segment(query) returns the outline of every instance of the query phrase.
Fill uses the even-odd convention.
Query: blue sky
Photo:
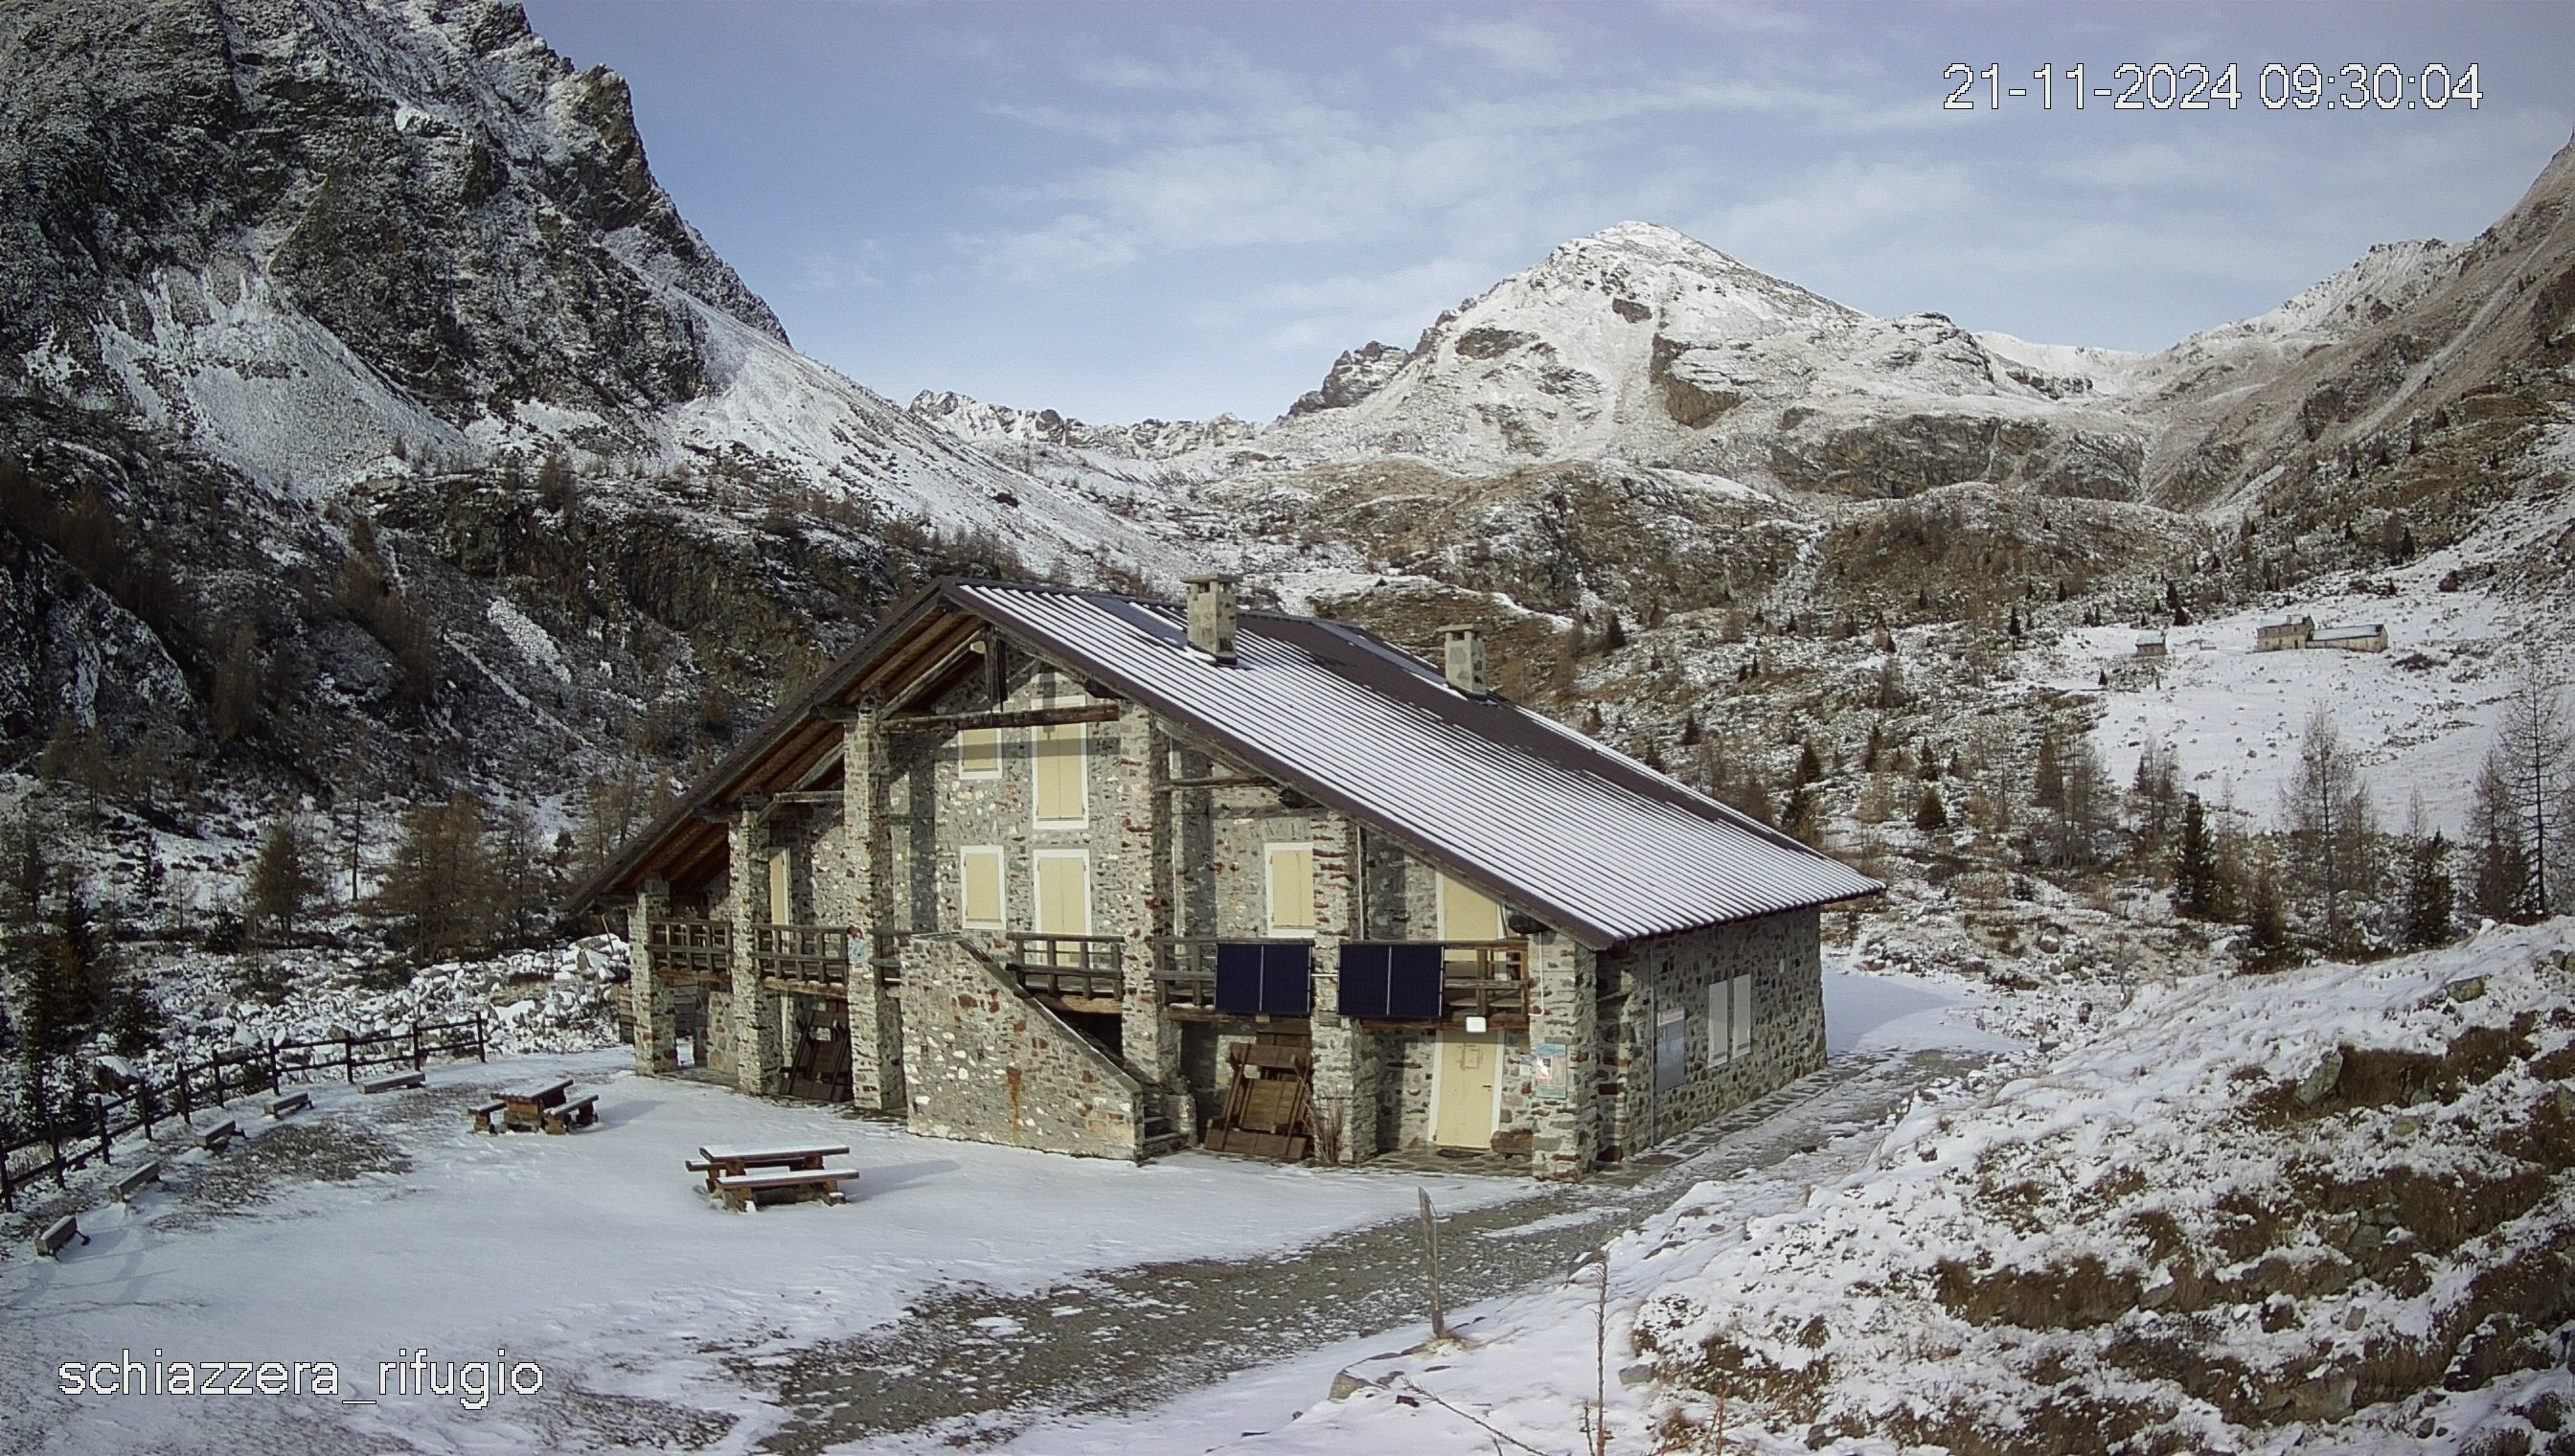
[[[2147,349],[2271,306],[2380,241],[2474,235],[2513,203],[2575,125],[2575,8],[2563,5],[1588,5],[1014,3],[526,0],[532,23],[578,65],[606,64],[629,78],[651,162],[683,211],[781,316],[802,349],[900,402],[929,387],[1100,421],[1277,415],[1344,350],[1374,338],[1407,345],[1435,315],[1571,239],[1628,218],[1667,223],[1760,268],[1874,314],[1925,311],[2047,342]],[[2005,99],[2000,110],[1943,111],[1948,63],[1999,64],[2006,86],[2081,63],[2098,86],[2120,62],[2238,64],[2243,100],[2234,112],[2124,111]],[[2479,67],[2479,108],[2266,110],[2256,96],[2261,66],[2302,62]]]

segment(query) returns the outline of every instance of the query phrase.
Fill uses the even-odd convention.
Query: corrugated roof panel
[[[1677,781],[1507,702],[1459,695],[1420,662],[1340,625],[1247,613],[1240,620],[1237,665],[1218,666],[1186,650],[1186,624],[1172,607],[1092,594],[969,583],[952,588],[959,600],[1058,652],[1144,704],[1199,728],[1262,768],[1287,775],[1445,860],[1601,944],[1872,894],[1880,884],[1691,790]]]

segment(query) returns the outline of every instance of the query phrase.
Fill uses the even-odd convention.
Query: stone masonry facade
[[[848,962],[832,976],[848,1004],[852,1101],[926,1133],[1113,1158],[1143,1156],[1152,1124],[1192,1140],[1221,1098],[1228,1046],[1261,1035],[1303,1037],[1311,1050],[1317,1147],[1350,1162],[1430,1141],[1441,1040],[1466,1035],[1462,1020],[1437,1026],[1348,1020],[1335,1013],[1339,948],[1345,941],[1438,939],[1440,869],[1362,822],[1261,780],[1152,715],[989,633],[978,650],[982,670],[906,713],[959,721],[1003,714],[1059,726],[1078,714],[1081,814],[1039,819],[1033,729],[1000,728],[997,758],[970,762],[960,737],[908,730],[871,702],[844,723],[835,788],[732,805],[725,820],[730,870],[684,897],[655,880],[635,899],[638,914],[663,918],[685,899],[734,934],[731,981],[703,991],[674,990],[639,943],[634,984],[638,1070],[667,1073],[682,1006],[707,1023],[699,1059],[750,1092],[779,1095],[805,1000],[767,988],[749,950],[774,913],[770,860],[783,855],[787,909],[794,924],[850,927]],[[1816,911],[1806,910],[1595,950],[1503,899],[1525,967],[1525,1005],[1480,1035],[1499,1058],[1495,1145],[1525,1154],[1535,1175],[1580,1178],[1602,1159],[1632,1154],[1820,1066],[1824,1047]],[[1270,1023],[1169,1007],[1163,975],[1191,969],[1192,941],[1281,937],[1311,938],[1313,1013]],[[1040,861],[1080,863],[1084,930],[1117,953],[1116,995],[1047,1003],[1013,975],[1014,939],[1038,929]],[[1311,851],[1310,927],[1274,924],[1268,854],[1283,844]],[[1747,1051],[1711,1054],[1708,987],[1749,974],[1755,1027]],[[1000,923],[965,921],[967,856],[1000,863]],[[1686,1022],[1687,1064],[1671,1085],[1655,1085],[1656,1025],[1675,1007]]]

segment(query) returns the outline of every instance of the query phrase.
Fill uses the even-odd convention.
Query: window
[[[1035,816],[1040,824],[1078,825],[1086,819],[1087,805],[1085,725],[1042,726],[1033,730],[1032,754],[1035,771]]]
[[[969,846],[960,849],[961,919],[966,928],[1002,929],[1006,922],[1003,850],[997,846]]]
[[[1754,1028],[1753,977],[1745,975],[1714,983],[1708,987],[1709,1019],[1709,1057],[1711,1064],[1723,1064],[1751,1052]]]
[[[1035,928],[1040,934],[1083,935],[1091,933],[1091,907],[1088,882],[1088,855],[1086,850],[1041,850],[1035,851],[1033,863],[1037,895]]]
[[[1687,1042],[1685,1006],[1671,1005],[1657,1009],[1653,1047],[1654,1085],[1657,1092],[1668,1091],[1679,1086],[1685,1079]]]
[[[1311,843],[1272,843],[1265,847],[1266,888],[1269,934],[1275,938],[1309,938],[1316,932],[1313,905],[1313,853]]]
[[[1002,730],[997,728],[963,729],[958,737],[960,777],[968,779],[994,779],[1000,777],[1002,769]]]
[[[792,860],[788,852],[780,851],[768,858],[766,867],[770,923],[783,925],[793,923]]]

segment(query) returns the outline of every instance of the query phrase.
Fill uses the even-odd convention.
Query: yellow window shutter
[[[1313,857],[1310,845],[1272,845],[1266,850],[1271,928],[1274,934],[1288,935],[1311,933],[1314,928],[1313,901]]]
[[[1034,730],[1033,751],[1035,766],[1036,817],[1045,821],[1080,821],[1086,814],[1084,735],[1083,725],[1042,726]]]
[[[1001,770],[1001,730],[997,728],[964,729],[959,735],[959,765],[962,776],[978,778],[997,777]]]
[[[998,847],[969,847],[961,851],[962,918],[970,927],[999,928],[1005,919],[1002,852]]]

